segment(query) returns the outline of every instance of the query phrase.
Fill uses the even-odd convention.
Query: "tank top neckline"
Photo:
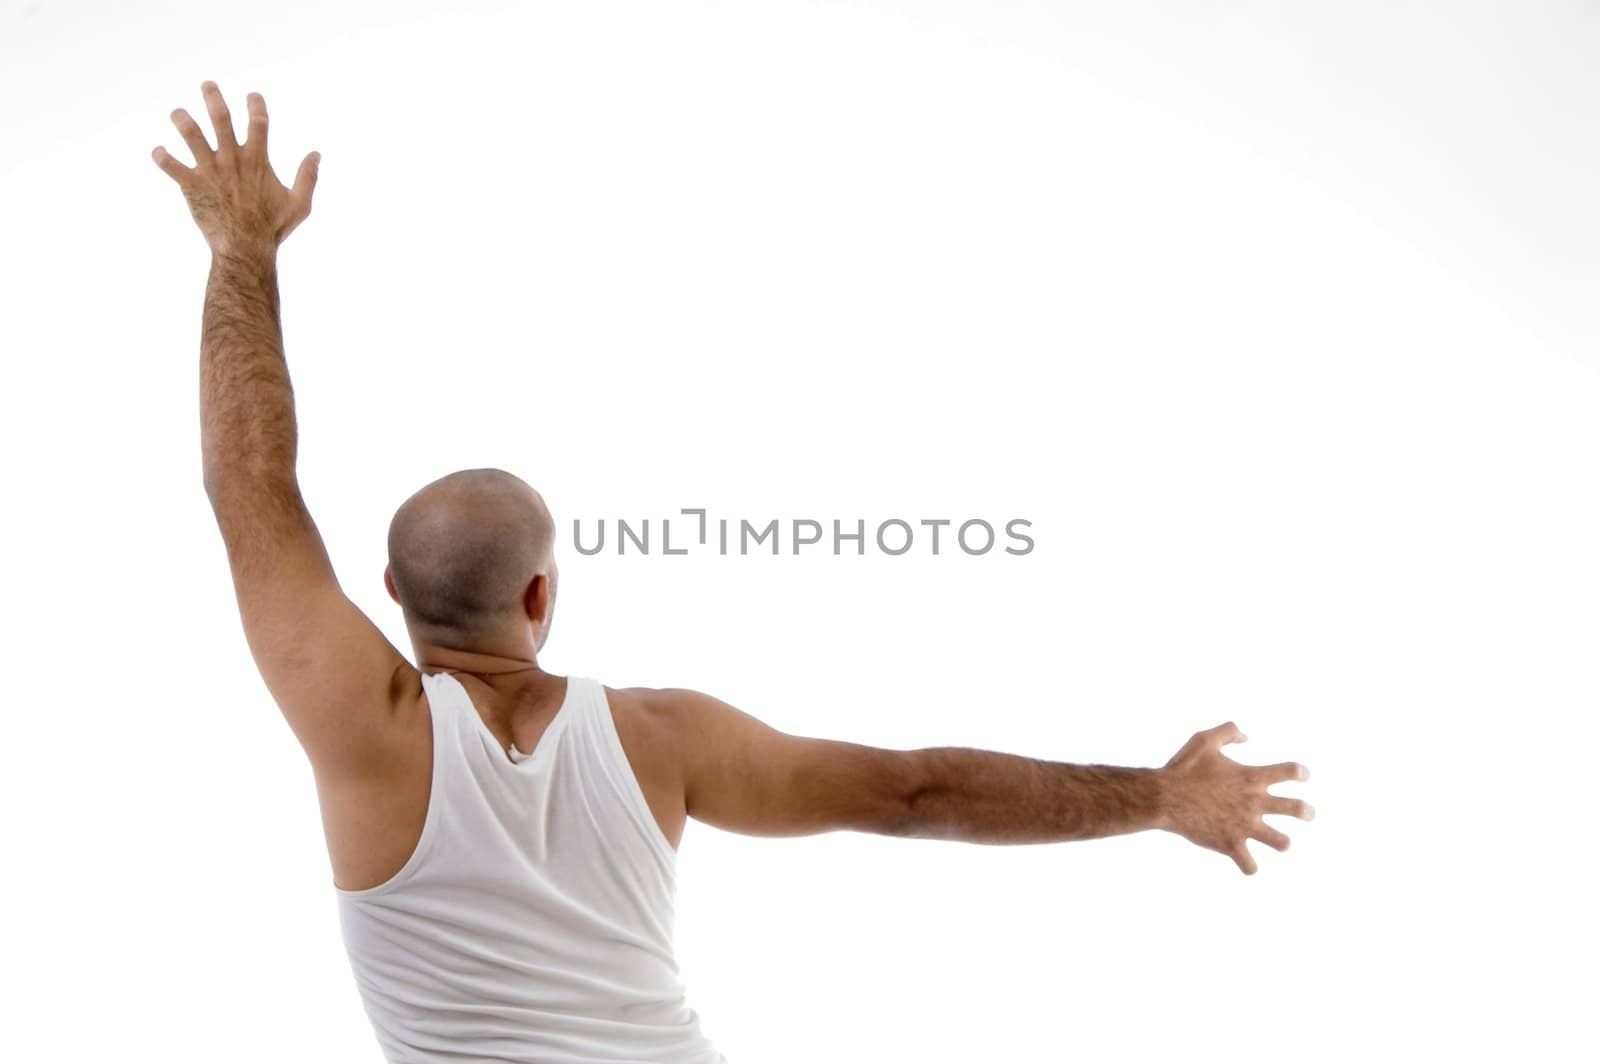
[[[428,675],[446,677],[455,685],[461,700],[461,711],[470,716],[478,733],[496,754],[496,760],[508,770],[516,772],[530,771],[548,758],[548,751],[553,747],[552,738],[574,712],[573,703],[577,694],[577,679],[570,676],[564,678],[565,686],[561,703],[529,753],[525,754],[513,742],[509,749],[501,746],[500,741],[486,724],[466,688],[455,675],[448,672],[441,672]],[[515,757],[510,753],[511,749],[516,751]]]

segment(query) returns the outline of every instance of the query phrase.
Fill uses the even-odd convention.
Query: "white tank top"
[[[367,890],[335,890],[342,933],[363,1004],[389,1064],[488,1061],[530,1064],[726,1064],[687,1005],[672,947],[676,853],[660,831],[628,762],[600,682],[569,676],[563,703],[531,753],[502,749],[455,676],[444,672],[421,676],[433,727],[433,770],[425,822],[414,853],[391,879]]]

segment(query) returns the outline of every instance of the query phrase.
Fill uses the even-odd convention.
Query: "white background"
[[[206,247],[151,148],[190,158],[167,113],[204,114],[199,82],[215,78],[236,113],[263,91],[280,175],[323,152],[315,211],[280,254],[285,333],[301,423],[300,478],[348,594],[409,654],[402,618],[380,584],[388,517],[414,488],[457,467],[503,466],[544,491],[564,529],[562,596],[545,665],[619,685],[698,686],[788,731],[890,746],[970,745],[1066,761],[1159,764],[1194,730],[1233,718],[1251,737],[1241,761],[1304,760],[1319,815],[1253,877],[1169,834],[1015,849],[843,835],[751,840],[692,824],[680,852],[678,947],[691,1004],[731,1063],[1594,1058],[1593,758],[1600,687],[1600,447],[1596,283],[1600,14],[1593,4],[708,3],[543,5],[55,3],[0,4],[6,611],[6,1056],[19,1060],[379,1061],[343,952],[310,771],[251,664],[200,476],[196,372]],[[688,505],[736,518],[1032,520],[1030,556],[582,557],[569,548],[573,519],[662,517]]]

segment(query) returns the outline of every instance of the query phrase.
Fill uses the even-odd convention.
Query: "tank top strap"
[[[606,805],[615,810],[626,824],[628,831],[669,876],[674,875],[676,852],[664,835],[650,807],[621,740],[605,688],[599,680],[585,677],[570,677],[568,682],[574,685],[572,708],[577,710],[572,731],[581,740],[573,745],[572,756],[582,759],[592,766],[591,776],[605,791],[603,798]]]
[[[442,739],[453,740],[451,746],[459,746],[465,722],[462,713],[464,707],[460,704],[464,692],[449,674],[421,672],[423,690],[427,698],[435,743]]]

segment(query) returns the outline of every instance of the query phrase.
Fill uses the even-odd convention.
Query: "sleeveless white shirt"
[[[434,740],[429,805],[418,845],[403,867],[383,884],[362,891],[335,889],[342,933],[363,1004],[389,1064],[485,1061],[540,1064],[724,1064],[727,1060],[701,1032],[697,1013],[687,1006],[672,948],[676,856],[650,811],[621,744],[602,685],[594,680],[569,676],[564,701],[530,755],[502,749],[454,675],[422,673]]]

